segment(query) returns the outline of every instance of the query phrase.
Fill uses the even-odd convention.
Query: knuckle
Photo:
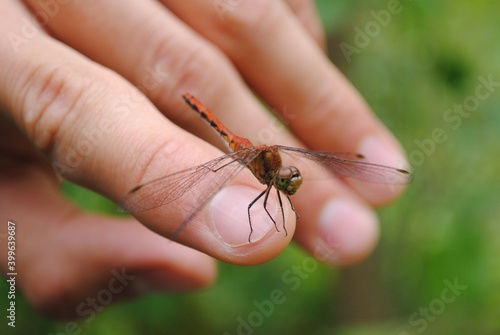
[[[206,49],[201,45],[187,49],[184,55],[184,59],[182,60],[183,66],[177,67],[176,80],[174,91],[179,91],[184,89],[193,87],[206,88],[213,86],[214,78],[217,77],[217,70],[213,70],[220,64],[223,63],[224,57],[219,57],[216,53]]]
[[[76,115],[78,114],[76,110],[79,103],[86,95],[85,93],[91,83],[83,78],[85,76],[70,76],[74,72],[66,66],[60,66],[56,67],[48,66],[40,66],[33,71],[24,84],[25,92],[22,96],[21,100],[22,106],[20,110],[20,123],[29,137],[37,148],[46,153],[49,154],[53,151],[55,142],[62,134],[65,128],[65,122],[69,120],[75,122]]]
[[[189,167],[189,163],[183,162],[183,158],[187,160],[191,157],[186,157],[185,153],[190,149],[185,141],[178,141],[178,134],[172,133],[162,135],[163,141],[153,140],[151,134],[147,134],[134,139],[133,147],[130,151],[134,153],[128,160],[131,164],[133,171],[128,173],[131,183],[124,188],[127,190],[138,184],[150,181],[163,175],[176,172],[170,169],[180,170],[184,167]]]
[[[318,90],[310,97],[309,105],[311,106],[309,110],[314,111],[314,113],[308,113],[306,118],[300,118],[300,122],[309,129],[321,129],[324,125],[326,120],[332,119],[332,112],[335,116],[335,124],[339,127],[346,127],[345,121],[348,116],[346,110],[342,108],[342,105],[346,99],[346,92],[345,88],[340,86],[336,87],[336,91],[332,92],[331,85],[325,83],[324,85],[320,85]]]
[[[169,110],[169,116],[175,118],[176,111],[182,111],[182,108],[174,108],[182,105],[179,93],[188,90],[196,90],[196,88],[202,88],[205,92],[214,86],[214,78],[220,77],[226,71],[223,65],[229,63],[225,56],[209,44],[198,40],[186,39],[179,36],[167,36],[163,35],[157,41],[152,56],[146,62],[159,71],[167,74],[166,79],[161,85],[162,89],[161,92],[154,92],[158,95],[158,99],[151,95],[152,91],[147,94],[161,106]]]

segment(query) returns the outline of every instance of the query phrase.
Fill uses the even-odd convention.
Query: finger
[[[194,289],[206,286],[213,282],[216,274],[216,265],[210,257],[175,243],[168,243],[160,236],[150,231],[133,219],[117,219],[85,214],[59,195],[59,188],[51,171],[39,167],[33,154],[14,155],[13,149],[2,146],[0,168],[0,210],[2,223],[0,233],[3,240],[7,235],[7,222],[14,222],[16,249],[16,260],[15,271],[7,271],[7,259],[2,257],[1,266],[4,273],[17,272],[17,285],[31,303],[45,314],[59,318],[90,318],[101,308],[112,302],[154,291],[174,292]],[[21,143],[27,142],[5,128],[5,122],[1,122],[0,143],[5,144],[5,139],[21,139]],[[0,243],[2,253],[7,254],[7,243]]]
[[[176,127],[155,110],[146,98],[117,75],[98,66],[66,47],[44,35],[38,27],[24,18],[29,16],[12,3],[4,4],[0,29],[22,36],[22,22],[37,33],[15,50],[3,39],[0,48],[5,65],[0,72],[0,97],[11,97],[2,102],[7,108],[16,122],[35,145],[51,159],[53,167],[64,176],[116,200],[137,184],[205,162],[218,156],[220,152],[202,141]],[[274,257],[289,243],[291,236],[284,238],[278,234],[270,234],[275,228],[267,222],[257,220],[253,223],[255,227],[261,226],[260,236],[248,244],[248,216],[242,211],[237,222],[230,216],[219,217],[216,228],[213,222],[212,207],[207,206],[207,210],[201,212],[201,220],[190,223],[179,237],[178,241],[223,260],[238,263],[260,263]],[[141,212],[136,214],[146,226],[164,236],[171,236],[182,223],[182,219],[188,215],[183,209],[193,205],[190,199],[185,199],[182,207],[167,207],[160,209],[162,216],[157,218],[158,211]],[[255,183],[247,182],[245,177],[241,177],[234,185],[245,185],[258,194]],[[227,192],[228,200],[235,199],[247,205],[255,196],[245,193],[246,198],[233,197]],[[233,238],[229,243],[223,240],[228,230]],[[292,233],[294,221],[291,217],[289,224]],[[198,194],[203,194],[204,189],[193,189]],[[239,243],[235,243],[235,235],[239,236]]]
[[[375,117],[361,97],[336,68],[332,65],[298,22],[279,1],[242,1],[224,11],[222,20],[211,7],[210,2],[200,1],[192,1],[188,4],[165,0],[169,7],[174,8],[176,13],[201,33],[224,50],[242,73],[247,81],[278,111],[286,110],[285,121],[299,138],[310,147],[319,150],[344,151],[361,152],[372,162],[401,167],[404,155],[402,149],[392,135]],[[369,185],[352,184],[353,188],[367,200],[374,204],[383,204],[393,199],[400,194],[402,188],[373,188]],[[206,14],[201,17],[190,15],[194,7]]]

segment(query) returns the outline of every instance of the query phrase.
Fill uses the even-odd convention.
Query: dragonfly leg
[[[285,217],[284,212],[283,205],[280,193],[281,192],[277,189],[276,188],[278,199],[279,199],[279,203],[282,215],[282,225],[285,232],[285,236],[289,235],[288,234],[285,223]]]
[[[250,232],[248,240],[251,244],[251,236],[253,232],[253,229],[251,221],[251,208],[265,193],[266,195],[266,201],[267,199],[267,194],[269,193],[270,187],[270,186],[263,191],[248,205],[248,210],[247,208],[249,222],[250,228]],[[276,227],[276,224],[274,220],[267,211],[267,208],[266,211],[271,218],[275,225]]]
[[[299,213],[298,213],[294,207],[292,202],[289,196],[287,196],[287,198],[290,204],[291,208],[295,214],[296,215],[296,219],[299,219],[300,217]]]
[[[274,218],[272,217],[267,208],[267,203],[271,188],[271,186],[267,186],[269,187],[265,190],[266,194],[265,192],[264,204],[264,208],[266,212],[272,221],[275,227],[277,232],[279,232],[279,230],[276,222]],[[281,198],[280,200],[280,206],[281,204]],[[279,198],[279,193],[278,196]]]
[[[236,162],[238,162],[246,166],[247,164],[244,160],[235,158],[237,159],[235,159],[215,169],[211,169],[212,172],[217,172],[222,169]]]

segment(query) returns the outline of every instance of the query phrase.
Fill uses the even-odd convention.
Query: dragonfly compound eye
[[[279,169],[276,175],[274,183],[276,188],[281,191],[288,195],[292,195],[296,193],[300,186],[302,182],[302,177],[299,170],[293,166],[283,167]]]

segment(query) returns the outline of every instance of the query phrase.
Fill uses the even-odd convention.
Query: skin
[[[188,224],[173,243],[167,240],[177,229],[192,198],[183,200],[179,206],[166,206],[120,219],[85,213],[60,195],[58,174],[118,202],[135,185],[207,162],[223,154],[216,146],[220,143],[206,124],[182,102],[181,94],[188,91],[200,99],[237,135],[258,139],[263,130],[271,130],[271,143],[321,150],[361,152],[372,162],[400,167],[405,158],[402,149],[387,129],[378,120],[360,96],[324,54],[324,36],[312,1],[234,1],[216,10],[212,1],[151,1],[114,0],[70,1],[52,8],[49,16],[36,0],[5,0],[0,3],[0,109],[0,212],[2,222],[0,234],[7,234],[7,219],[17,223],[17,286],[32,304],[42,312],[56,318],[77,317],[76,306],[108,284],[112,270],[124,269],[134,278],[119,299],[156,291],[186,291],[210,285],[216,278],[216,259],[237,264],[259,264],[276,257],[293,239],[320,260],[337,265],[353,264],[370,254],[378,238],[378,223],[371,208],[393,201],[403,189],[345,182],[330,177],[312,185],[304,184],[291,201],[301,217],[298,226],[290,207],[285,207],[288,235],[278,233],[265,215],[253,217],[252,243],[248,243],[248,223],[246,207],[263,188],[251,174],[242,173],[223,189],[201,213],[200,219]],[[255,97],[254,92],[283,117],[290,131],[277,127],[272,116]],[[38,13],[43,25],[33,20],[32,13]],[[2,256],[2,271],[9,272]],[[312,171],[321,177],[324,171]],[[273,191],[269,202],[276,199]]]

